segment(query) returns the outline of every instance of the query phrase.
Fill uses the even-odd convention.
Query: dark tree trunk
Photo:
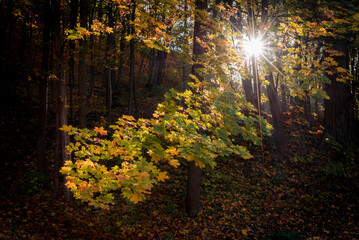
[[[188,173],[187,185],[186,200],[186,210],[189,217],[193,217],[197,216],[201,208],[200,194],[200,190],[202,170],[200,167],[196,166],[192,160],[189,164]],[[197,40],[204,41],[205,31],[202,26],[204,19],[201,19],[200,14],[195,14],[194,36],[193,55],[194,59],[194,63],[192,67],[192,74],[196,76],[199,80],[203,81],[205,77],[198,73],[197,69],[203,68],[203,65],[199,62],[201,55],[205,53],[205,50],[200,44]],[[197,0],[196,3],[196,10],[201,11],[205,11],[207,7],[207,1]]]
[[[325,84],[325,90],[330,99],[324,101],[325,111],[324,118],[324,122],[326,133],[330,136],[335,140],[341,144],[351,144],[353,137],[353,126],[354,117],[353,112],[354,102],[354,98],[351,92],[350,84],[346,82],[341,82],[337,81],[338,74],[334,73],[333,75],[329,75],[331,82],[330,84]],[[335,61],[338,62],[338,66],[343,68],[348,69],[349,65],[348,56],[348,44],[344,38],[342,39],[330,39],[333,44],[333,49],[342,53],[343,55],[334,57]]]
[[[261,16],[262,29],[265,29],[267,21],[268,15],[268,9],[269,1],[267,0],[262,0],[262,18]]]
[[[189,163],[188,171],[188,175],[186,193],[186,211],[189,217],[196,217],[201,208],[200,193],[202,170],[200,167],[196,166],[194,160]]]
[[[73,93],[75,82],[75,63],[74,59],[75,41],[71,40],[69,42],[70,59],[69,57],[69,75],[70,95],[70,123],[74,123],[74,108],[73,97]],[[78,11],[78,0],[72,0],[70,4],[70,29],[75,29],[77,21]]]
[[[135,61],[134,48],[135,40],[133,37],[130,41],[130,69],[129,88],[129,97],[128,114],[132,116],[133,108],[133,104],[135,104],[135,108],[136,110],[135,115],[137,118],[137,110],[135,86],[135,79],[134,75],[135,67]],[[135,19],[136,1],[136,0],[132,0],[133,5],[132,6],[131,16],[131,20],[133,23]],[[135,30],[134,25],[131,25],[131,35],[135,35]]]
[[[113,58],[115,50],[115,41],[112,33],[108,33],[107,40],[107,68],[105,76],[106,76],[106,103],[108,119],[108,124],[111,124],[112,105],[113,101],[113,88],[112,90],[113,83],[115,79],[115,73],[112,69],[114,68],[113,63]],[[108,24],[110,28],[114,26],[114,20],[113,13],[112,4],[110,4],[108,14],[109,20]]]
[[[287,107],[286,94],[285,85],[283,84],[281,84],[281,103],[280,101],[281,107],[281,111],[283,112],[287,112]]]
[[[280,155],[283,156],[287,151],[286,137],[284,131],[281,120],[281,114],[278,97],[277,90],[275,87],[272,72],[270,72],[267,77],[267,78],[270,83],[267,87],[268,97],[271,111],[272,115],[274,131],[274,138],[277,150]]]
[[[119,63],[118,67],[117,86],[116,91],[120,92],[120,89],[119,89],[122,77],[123,65],[123,61],[124,57],[123,57],[125,49],[125,45],[126,27],[125,20],[123,20],[123,28],[121,33],[120,46]]]
[[[153,75],[155,64],[155,49],[152,48],[150,51],[149,62],[149,73],[147,82],[146,87],[149,89],[151,89],[153,84]]]
[[[257,109],[259,114],[261,114],[261,98],[260,83],[258,73],[257,65],[257,61],[256,57],[253,57],[252,60],[252,69],[254,88],[253,104]]]
[[[307,93],[306,93],[302,102],[303,103],[304,113],[305,118],[309,124],[311,129],[312,124],[311,115],[311,107],[310,98]]]
[[[61,31],[61,13],[59,0],[55,0],[51,2],[53,2],[54,7],[54,21],[55,19],[54,31],[56,67],[56,71],[58,79],[58,92],[59,96],[58,100],[59,122],[60,127],[68,124],[67,115],[67,111],[66,106],[67,102],[66,85],[64,69],[63,48],[62,44],[63,42]],[[62,160],[62,164],[71,159],[71,155],[67,153],[66,146],[69,145],[70,141],[68,134],[62,130],[61,135],[61,146]],[[69,189],[64,184],[64,194],[66,200],[70,200],[71,197]]]
[[[43,4],[44,4],[44,14],[43,37],[42,53],[41,66],[41,71],[39,93],[39,123],[37,133],[37,151],[38,155],[37,160],[37,170],[44,173],[47,166],[46,157],[46,138],[47,116],[48,94],[48,78],[49,66],[50,44],[50,28],[51,28],[49,19],[51,16],[50,12],[51,10],[50,1],[45,0]]]
[[[94,56],[94,52],[95,40],[93,35],[91,35],[90,38],[90,47],[91,51],[90,56],[90,69],[89,84],[87,96],[87,103],[88,103],[92,95],[94,86],[95,76]],[[95,3],[94,4],[91,8],[89,20],[89,25],[92,26],[94,17],[94,13]]]
[[[86,123],[87,100],[86,91],[86,65],[85,61],[87,50],[87,43],[85,35],[84,37],[85,38],[80,40],[80,46],[79,69],[79,75],[78,79],[79,89],[78,87],[79,93],[79,127],[81,128],[85,128],[87,124]],[[80,0],[80,26],[87,29],[88,28],[87,23],[88,25],[88,0]]]
[[[243,79],[242,81],[242,85],[244,90],[245,96],[247,101],[253,104],[254,100],[253,102],[253,93],[252,82],[250,78],[246,78],[248,79]]]
[[[153,85],[157,86],[161,85],[162,81],[164,65],[165,65],[165,61],[167,56],[167,52],[163,51],[158,51],[158,52],[156,60],[156,65],[154,78]]]

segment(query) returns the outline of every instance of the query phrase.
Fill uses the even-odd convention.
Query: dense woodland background
[[[0,6],[1,154],[0,238],[9,239],[353,239],[359,238],[358,123],[359,11],[357,1],[238,0],[213,1],[187,0],[27,0],[0,0]],[[133,185],[138,184],[138,175],[148,180],[146,194],[134,187],[128,195],[123,185],[113,192],[115,199],[100,198],[104,193],[100,191],[86,195],[76,195],[69,179],[59,172],[66,161],[79,162],[94,153],[82,155],[74,148],[65,150],[68,144],[82,141],[76,138],[87,127],[91,136],[81,143],[90,152],[92,146],[101,146],[110,159],[114,159],[107,141],[115,130],[110,130],[113,123],[134,131],[127,141],[136,141],[143,128],[151,133],[152,140],[141,145],[144,158],[155,165],[151,174],[134,175]],[[178,129],[191,132],[202,145],[189,157],[187,142],[193,143],[189,138],[173,147],[167,133],[179,125],[165,128],[172,117],[182,117],[185,124]],[[261,37],[265,46],[263,52],[256,56],[248,56],[243,46],[247,40]],[[149,151],[157,141],[165,153],[160,164]],[[77,175],[75,163],[71,170],[76,180],[90,180]],[[272,125],[271,135],[267,136],[264,120]],[[108,175],[94,175],[97,184]],[[119,157],[119,166],[128,160]],[[164,96],[171,88],[177,89],[169,94]]]

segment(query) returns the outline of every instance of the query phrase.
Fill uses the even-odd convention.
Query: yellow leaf
[[[174,156],[179,154],[179,150],[175,148],[170,148],[166,150],[166,154],[167,153],[171,154],[171,156]]]
[[[131,201],[136,204],[140,201],[141,201],[141,200],[140,196],[136,193],[135,193],[131,196],[130,201]]]
[[[200,161],[195,161],[195,165],[201,168],[205,168],[205,164]]]
[[[151,162],[152,161],[156,163],[158,163],[162,158],[160,155],[156,154],[152,154]]]
[[[248,234],[247,230],[246,229],[242,229],[241,231],[243,235],[247,236]]]
[[[221,5],[217,5],[217,8],[221,10],[225,10],[225,7]]]
[[[180,165],[179,161],[175,159],[170,159],[169,162],[170,165],[176,168]]]
[[[66,132],[70,132],[71,131],[73,127],[70,125],[69,126],[65,125],[61,128],[60,129],[60,130]]]
[[[125,120],[130,121],[134,121],[135,120],[133,116],[123,115],[123,117],[121,117]]]
[[[65,168],[65,166],[60,169],[64,172],[69,172],[73,169],[70,167],[66,166]]]
[[[106,130],[105,131],[103,127],[97,128],[99,127],[95,127],[94,130],[96,132],[100,134],[101,135],[107,135],[107,131]]]
[[[340,67],[338,67],[337,70],[339,73],[346,73],[348,70],[344,68]]]
[[[167,180],[169,177],[168,178],[167,173],[165,170],[164,172],[160,172],[158,176],[157,175],[157,180],[161,182],[161,181],[164,182],[166,178]]]

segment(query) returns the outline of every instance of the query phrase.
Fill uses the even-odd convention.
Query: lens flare
[[[245,42],[243,47],[245,52],[247,56],[252,57],[252,56],[256,57],[262,54],[263,53],[264,45],[261,39],[255,38],[256,39],[251,39]]]

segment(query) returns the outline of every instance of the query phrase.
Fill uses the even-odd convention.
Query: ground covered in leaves
[[[135,204],[120,201],[110,210],[95,209],[79,202],[65,202],[61,196],[52,197],[51,182],[47,177],[51,176],[51,172],[46,176],[31,171],[34,155],[28,154],[34,146],[34,129],[30,123],[19,126],[19,118],[28,119],[30,113],[25,112],[16,119],[11,119],[11,113],[2,117],[1,122],[13,122],[3,130],[1,149],[5,160],[1,169],[0,222],[0,239],[359,239],[359,212],[357,152],[355,149],[345,149],[333,143],[329,144],[324,150],[318,150],[323,138],[323,130],[318,122],[309,127],[294,112],[282,115],[285,120],[290,154],[281,159],[274,154],[272,139],[266,139],[263,148],[252,148],[254,158],[249,160],[240,159],[235,156],[219,159],[216,169],[205,169],[202,182],[202,202],[203,208],[197,218],[187,218],[184,209],[186,166],[170,172],[170,179],[156,187],[147,201]]]

